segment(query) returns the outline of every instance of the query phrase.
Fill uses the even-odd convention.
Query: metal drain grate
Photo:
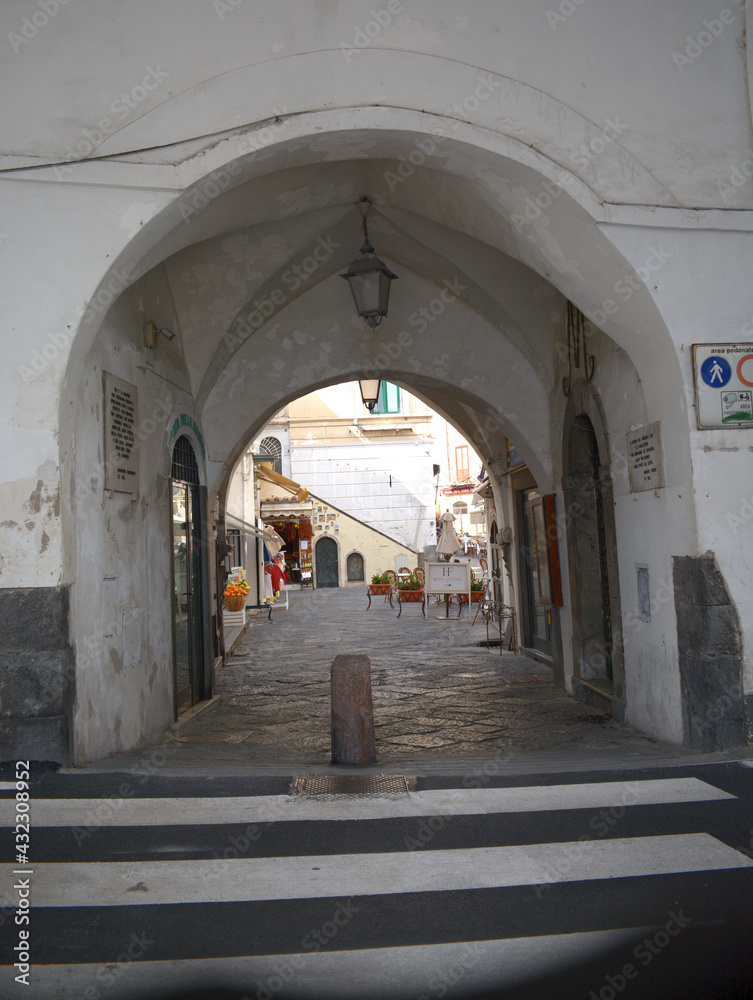
[[[317,775],[294,776],[290,789],[290,794],[311,796],[320,795],[343,794],[360,795],[394,793],[408,794],[409,790],[409,781],[404,775]]]
[[[229,743],[236,744],[241,742],[251,735],[251,731],[224,734],[215,732],[213,733],[204,733],[204,732],[187,735],[183,735],[175,737],[175,742],[188,743],[215,744],[216,743]]]

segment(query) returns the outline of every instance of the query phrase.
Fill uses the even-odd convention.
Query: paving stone
[[[544,760],[547,769],[600,759],[616,765],[682,756],[690,751],[654,741],[577,702],[552,682],[552,668],[529,658],[474,645],[487,634],[481,618],[473,628],[467,617],[440,623],[433,618],[404,614],[398,622],[396,611],[372,603],[371,610],[360,587],[312,592],[291,592],[289,611],[273,611],[273,622],[257,618],[236,648],[236,655],[218,675],[216,707],[167,734],[162,742],[168,761],[164,769],[234,773],[278,769],[281,773],[330,767],[330,665],[338,654],[366,655],[371,659],[377,768],[395,771],[405,768],[426,772],[468,768],[474,760],[493,761],[496,768],[526,769],[525,761]],[[235,729],[251,734],[238,744],[177,742],[173,737],[215,732],[224,736]],[[148,747],[98,763],[100,769],[119,768],[151,753]]]

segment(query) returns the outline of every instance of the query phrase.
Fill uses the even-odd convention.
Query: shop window
[[[393,384],[382,380],[380,386],[380,391],[378,400],[372,412],[376,414],[401,413],[401,401],[400,388]]]
[[[275,437],[270,436],[263,439],[260,444],[260,454],[270,457],[273,461],[273,468],[276,473],[282,475],[282,449],[281,442]]]
[[[355,552],[348,555],[347,560],[347,578],[349,582],[364,582],[364,561],[363,556],[359,553]]]
[[[462,482],[470,477],[469,449],[467,445],[463,445],[455,447],[456,475],[456,482]]]

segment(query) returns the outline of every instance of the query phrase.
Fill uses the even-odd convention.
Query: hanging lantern
[[[346,273],[340,276],[348,280],[358,314],[373,330],[387,314],[391,281],[398,278],[375,254],[369,239],[366,219],[372,203],[365,197],[358,203],[363,219],[364,244],[361,249],[362,258],[354,260]]]
[[[362,399],[364,406],[372,413],[378,401],[381,387],[381,380],[359,380],[359,386]]]

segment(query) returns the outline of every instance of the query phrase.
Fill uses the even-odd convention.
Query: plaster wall
[[[35,5],[9,5],[2,10],[2,36],[16,36],[1,70],[4,88],[16,96],[4,109],[3,133],[7,137],[4,165],[63,163],[87,141],[99,157],[178,142],[313,107],[374,104],[421,108],[440,115],[458,104],[455,115],[471,115],[483,125],[503,117],[517,134],[536,147],[549,145],[595,189],[611,186],[620,203],[706,205],[751,207],[751,186],[733,189],[725,202],[718,188],[750,147],[749,91],[746,76],[745,9],[737,0],[729,0],[732,18],[712,44],[684,66],[676,60],[712,13],[703,0],[678,0],[660,5],[644,0],[624,5],[583,5],[553,24],[550,0],[505,6],[504,14],[493,0],[479,0],[461,16],[451,1],[400,3],[385,25],[376,24],[369,0],[283,7],[270,0],[220,12],[202,0],[168,0],[148,7],[134,0],[106,1],[65,6],[29,39],[21,34],[23,11],[36,12]],[[476,66],[501,75],[491,98],[462,107],[476,86]],[[642,173],[613,165],[619,152],[644,164]],[[523,100],[537,115],[511,116],[511,102]],[[585,149],[579,156],[567,148],[568,136]],[[141,84],[150,69],[157,81],[151,90]],[[635,25],[640,25],[640,61],[636,60]],[[546,105],[556,108],[558,121],[546,121]],[[124,112],[114,105],[134,94]],[[539,118],[533,134],[526,117]],[[85,78],[75,68],[87,64]]]
[[[710,550],[714,553],[739,616],[743,637],[745,691],[753,691],[753,599],[749,582],[753,574],[753,515],[749,506],[753,492],[753,429],[698,430],[696,425],[691,344],[698,343],[753,343],[753,285],[750,280],[751,253],[749,240],[744,233],[704,231],[693,235],[672,229],[660,234],[665,250],[673,254],[657,281],[656,298],[670,330],[682,379],[681,396],[677,394],[674,419],[663,423],[664,445],[668,474],[667,496],[672,498],[672,514],[667,523],[671,531],[678,525],[678,515],[687,524],[683,511],[695,510],[695,524],[673,537],[674,554],[685,553],[699,556]],[[611,234],[629,259],[640,259],[645,253],[648,234],[622,227]],[[676,442],[685,436],[689,442],[692,476],[671,474]],[[663,580],[672,581],[665,562],[661,570]],[[663,370],[659,367],[652,378],[660,386]]]
[[[316,552],[316,543],[320,538],[328,535],[334,539],[338,546],[338,559],[339,585],[363,587],[369,583],[373,574],[395,568],[396,560],[410,568],[415,568],[417,564],[415,552],[396,541],[382,535],[371,526],[328,504],[317,496],[313,499],[315,516],[320,509],[326,517],[333,514],[336,520],[325,522],[320,531],[315,523],[312,543]],[[364,558],[364,582],[347,582],[347,556],[353,552],[359,552]],[[338,533],[333,532],[335,523],[340,528]],[[314,577],[316,580],[316,569],[314,565]]]
[[[293,480],[304,483],[317,495],[359,518],[414,552],[423,551],[424,546],[437,543],[434,525],[434,490],[430,449],[425,441],[405,442],[395,441],[379,443],[355,443],[351,445],[312,447],[296,446],[292,455]]]
[[[621,620],[612,620],[613,639],[624,655],[624,668],[627,721],[641,730],[679,743],[682,739],[682,708],[677,656],[677,635],[672,584],[672,555],[694,543],[694,514],[687,469],[678,483],[679,463],[673,460],[672,424],[661,421],[664,449],[670,451],[669,462],[665,461],[667,486],[654,495],[653,490],[631,494],[628,479],[627,436],[630,431],[658,418],[646,405],[643,383],[628,355],[591,324],[587,324],[586,350],[595,358],[594,375],[587,394],[593,397],[589,415],[599,438],[600,410],[603,414],[603,426],[609,454],[600,453],[601,469],[610,473],[612,483]],[[565,414],[566,398],[559,387],[552,396],[553,434],[563,436],[556,460],[564,476],[568,473],[562,462],[570,431]],[[643,621],[637,613],[637,565],[649,568],[652,612],[650,621]],[[564,615],[562,640],[566,648],[572,645],[571,624]],[[561,375],[568,375],[567,352],[559,351]],[[571,371],[572,379],[583,378],[583,369]],[[561,540],[560,552],[567,548],[567,537]],[[570,529],[565,516],[563,526]]]
[[[91,760],[117,750],[128,748],[165,730],[174,720],[171,576],[172,544],[168,429],[175,412],[192,412],[178,338],[170,342],[161,338],[153,354],[143,347],[143,320],[157,312],[174,332],[179,327],[171,312],[164,282],[159,272],[124,294],[108,313],[88,360],[87,375],[81,388],[75,443],[75,467],[71,483],[76,527],[76,560],[72,607],[72,639],[75,645],[77,666],[74,717],[74,744],[77,761]],[[105,494],[103,479],[103,371],[107,371],[137,386],[140,490],[135,502],[128,493]],[[201,469],[203,462],[200,450],[196,457]]]

